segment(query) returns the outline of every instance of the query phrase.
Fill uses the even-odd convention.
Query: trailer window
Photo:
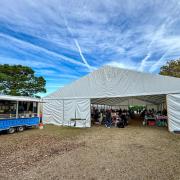
[[[10,101],[0,100],[0,119],[8,118],[12,118],[16,117],[16,102],[14,101]]]

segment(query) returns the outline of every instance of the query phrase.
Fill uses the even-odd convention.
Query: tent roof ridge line
[[[102,71],[101,70],[109,68],[114,69],[125,71],[127,71],[141,74],[144,75],[142,74],[147,75],[149,75],[161,77],[166,77],[175,79],[179,79],[180,78],[165,75],[150,73],[152,72],[146,72],[133,69],[124,68],[120,67],[117,67],[109,65],[104,65],[100,67],[100,68],[90,72],[86,75],[81,78],[86,77],[89,75],[98,71]]]

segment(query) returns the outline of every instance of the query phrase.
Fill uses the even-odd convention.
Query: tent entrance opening
[[[118,122],[122,120],[124,122],[124,126],[129,125],[134,125],[155,126],[162,126],[167,127],[167,120],[166,95],[155,95],[151,96],[146,96],[128,97],[124,97],[102,98],[97,98],[91,99],[91,124],[94,125],[103,125],[107,127],[109,126],[112,127],[116,127],[118,126]]]

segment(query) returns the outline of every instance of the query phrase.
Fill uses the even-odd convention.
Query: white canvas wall
[[[167,95],[167,102],[168,118],[168,123],[169,131],[173,132],[176,131],[180,131],[180,94],[170,94],[172,95]]]
[[[63,101],[61,100],[46,100],[43,104],[43,123],[48,124],[62,125],[63,123]]]
[[[76,116],[77,118],[86,119],[86,127],[90,127],[91,126],[91,122],[90,107],[90,99],[80,99],[77,101],[76,99]],[[76,125],[80,126],[84,126],[83,125],[82,123],[84,122],[78,122],[81,123]]]
[[[75,118],[82,119],[86,119],[86,127],[90,127],[90,100],[88,99],[72,99],[68,100],[64,100],[64,125],[69,125],[70,119]],[[78,120],[76,123],[76,127],[83,127],[85,122],[83,120],[81,121]],[[74,123],[71,123],[71,125],[72,127]]]
[[[71,126],[69,125],[73,126],[74,124],[72,121],[70,124],[70,119],[74,118],[85,119],[87,120],[85,121],[77,121],[76,126],[77,127],[90,127],[91,123],[90,114],[90,100],[88,99],[67,99],[65,100],[45,100],[43,108],[43,123],[48,124],[62,125]]]

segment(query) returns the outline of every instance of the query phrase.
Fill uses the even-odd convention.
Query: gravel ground
[[[34,129],[26,131],[22,133],[16,133],[12,135],[0,135],[0,179],[19,179],[17,180],[26,179],[58,179],[96,180],[107,179],[147,180],[145,179],[152,180],[180,180],[180,135],[175,135],[168,132],[166,128],[150,127],[143,127],[136,121],[132,121],[129,126],[123,129],[114,128],[94,127],[86,129],[70,128],[60,127],[49,125],[42,130]]]

